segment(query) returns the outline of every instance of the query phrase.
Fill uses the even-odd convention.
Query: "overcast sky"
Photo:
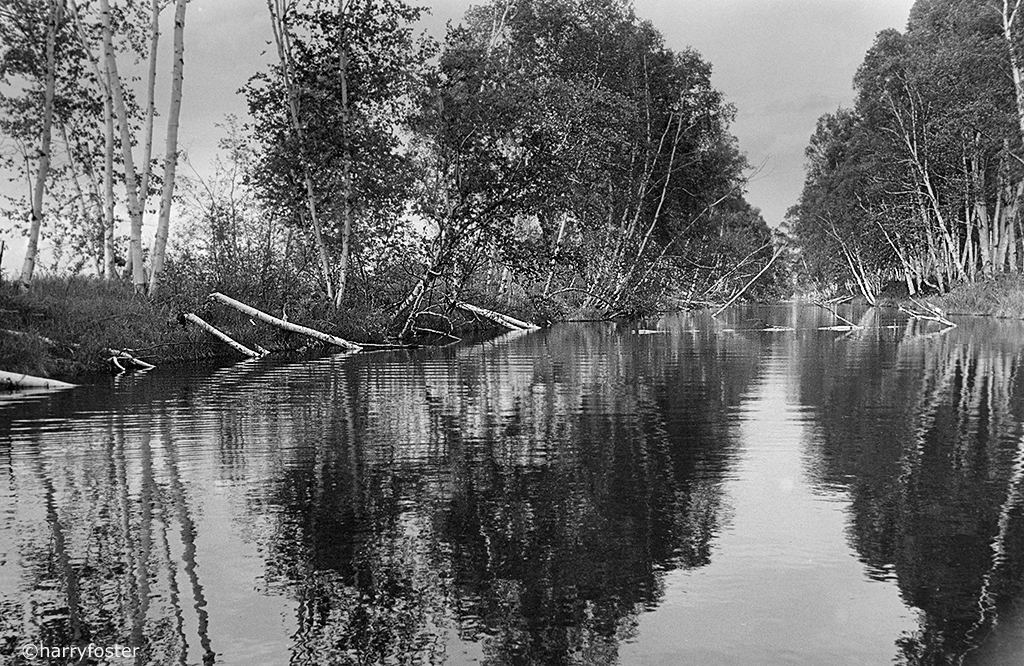
[[[852,102],[852,77],[877,32],[887,28],[904,29],[912,0],[634,0],[637,15],[650,20],[664,35],[670,49],[696,48],[713,66],[713,82],[738,109],[733,131],[752,165],[760,168],[749,184],[748,201],[761,209],[770,225],[777,226],[799,195],[803,177],[803,151],[820,115]],[[230,113],[245,118],[245,101],[236,91],[268,61],[269,22],[265,0],[191,0],[186,21],[185,87],[179,140],[197,169],[202,170],[213,159],[220,130],[214,126]],[[469,5],[479,3],[468,0],[426,0],[432,12],[422,27],[441,39],[447,21],[457,22]],[[4,257],[3,266],[11,271],[23,252],[17,245]],[[163,45],[170,46],[170,26],[165,24]],[[169,88],[166,76],[158,84],[160,91]],[[165,99],[158,101],[158,109],[167,109]]]

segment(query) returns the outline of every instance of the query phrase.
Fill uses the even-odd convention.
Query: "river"
[[[285,360],[268,358],[225,366],[159,369],[52,394],[8,395],[0,398],[0,654],[11,664],[45,663],[28,650],[46,646],[125,646],[138,649],[117,664],[661,664],[727,665],[1024,664],[1024,323],[963,318],[950,330],[883,310],[842,310],[861,330],[820,330],[842,322],[822,309],[788,304],[732,309],[719,318],[682,314],[636,324],[567,324],[466,346]]]

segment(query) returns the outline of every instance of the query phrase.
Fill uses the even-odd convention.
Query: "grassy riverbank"
[[[86,278],[37,279],[26,292],[8,282],[0,283],[0,370],[70,380],[83,374],[107,369],[112,349],[130,350],[136,357],[156,365],[216,358],[240,358],[239,354],[191,324],[186,325],[178,316],[183,312],[194,312],[238,341],[250,346],[257,344],[274,351],[297,349],[308,340],[263,324],[256,324],[246,316],[222,306],[202,301],[193,303],[171,298],[154,302],[135,294],[130,284]],[[317,317],[298,320],[309,325],[320,325],[343,337],[358,336],[362,341],[368,333],[357,326],[349,325],[342,331]],[[302,315],[313,316],[303,310]]]
[[[949,314],[991,316],[1024,319],[1024,276],[1016,274],[1006,274],[990,280],[960,285],[942,296],[928,299],[936,304]]]
[[[178,324],[170,308],[135,296],[130,285],[82,278],[67,279],[39,279],[24,293],[10,282],[0,285],[0,369],[40,376],[70,379],[87,372],[103,370],[110,355],[109,348],[137,350],[137,357],[156,363],[182,357],[196,358],[213,353],[206,342]]]
[[[81,277],[36,279],[26,292],[9,282],[0,282],[0,370],[72,381],[83,374],[109,370],[110,349],[127,350],[141,360],[158,365],[222,358],[239,359],[242,355],[181,318],[182,313],[193,312],[240,343],[254,349],[259,346],[274,352],[298,351],[318,344],[305,337],[256,321],[229,307],[207,300],[208,288],[187,284],[193,288],[167,289],[165,298],[154,301],[135,293],[130,283]],[[293,296],[286,305],[289,320],[359,343],[380,343],[386,339],[389,319],[386,311],[351,308],[337,313],[320,297],[308,294],[304,297]],[[436,327],[466,332],[481,328],[481,319],[469,315],[440,318]],[[228,290],[233,297],[275,316],[282,316],[282,302],[262,302],[259,296]],[[449,342],[451,337],[438,336],[438,341]]]

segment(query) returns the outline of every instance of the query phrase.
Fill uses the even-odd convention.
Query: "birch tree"
[[[136,291],[144,291],[147,283],[143,262],[142,237],[143,215],[143,199],[140,195],[131,137],[131,131],[125,98],[125,93],[119,71],[113,43],[113,30],[109,0],[100,0],[100,8],[103,30],[103,47],[106,70],[110,83],[112,103],[120,136],[121,152],[124,170],[124,178],[130,221],[130,231],[129,250],[131,265],[131,279]]]
[[[40,64],[34,67],[30,62],[26,71],[18,66],[15,59],[13,71],[8,59],[11,55],[10,50],[4,54],[3,78],[7,78],[10,74],[19,75],[31,74],[34,69],[42,85],[41,121],[38,139],[38,157],[31,198],[31,207],[27,246],[19,281],[25,288],[31,283],[36,264],[39,240],[44,214],[44,197],[50,172],[53,119],[58,51],[57,38],[63,22],[64,5],[61,0],[49,0],[37,9],[45,10],[36,14],[45,21],[45,53]],[[6,21],[22,21],[29,18],[34,13],[30,2],[23,2],[8,7],[0,17]],[[31,52],[26,49],[18,58],[33,58]],[[18,12],[22,12],[21,16],[14,16]]]
[[[93,42],[75,0],[68,0],[68,9],[87,70],[92,73],[93,95],[98,95],[102,101],[99,120],[103,142],[102,181],[95,177],[96,168],[89,165],[87,169],[94,177],[94,196],[98,207],[97,218],[101,220],[102,264],[98,274],[109,280],[116,278],[115,258],[115,212],[116,202],[114,190],[115,175],[114,170],[115,141],[114,114],[111,92],[111,84],[105,58],[96,56],[93,50]],[[104,53],[101,36],[100,52]]]
[[[422,12],[400,1],[345,0],[335,3],[269,1],[278,59],[271,68],[252,77],[245,91],[262,151],[252,177],[258,196],[283,223],[306,229],[318,254],[320,279],[330,302],[339,309],[351,287],[352,267],[377,232],[373,225],[388,226],[406,211],[410,161],[402,150],[401,126],[424,53],[415,43],[411,26]],[[375,264],[382,259],[376,255],[365,262]]]
[[[1021,0],[1002,0],[1001,13],[1003,35],[1005,42],[1014,88],[1018,125],[1020,129],[1020,140],[1024,142],[1024,74],[1022,74],[1022,66],[1017,26],[1021,5]]]
[[[346,23],[346,14],[350,7],[346,0],[338,0],[337,16],[338,24],[338,72],[341,90],[341,130],[343,138],[342,175],[342,217],[341,246],[339,260],[338,282],[335,294],[335,307],[341,307],[347,286],[351,251],[352,219],[351,201],[352,193],[352,149],[350,140],[351,122],[348,91],[348,51]]]
[[[1024,158],[1021,154],[1022,89],[1017,35],[1018,3],[1008,0],[946,0],[914,4],[905,34],[892,29],[879,33],[855,78],[857,97],[846,136],[836,143],[837,166],[828,178],[810,161],[795,225],[810,258],[818,253],[842,255],[836,235],[830,239],[813,231],[824,210],[846,210],[844,215],[833,215],[841,239],[853,236],[881,250],[870,263],[875,281],[902,280],[911,294],[923,286],[945,291],[960,282],[990,278],[1002,272],[1021,270],[1021,222],[1019,212],[1024,200]],[[857,186],[823,188],[826,179],[836,183],[845,178]]]
[[[21,154],[18,165],[9,153],[4,159],[4,167],[20,173],[27,185],[24,199],[6,196],[15,209],[27,210],[25,232],[29,238],[25,285],[38,268],[41,255],[56,265],[65,260],[72,269],[97,260],[100,256],[98,183],[93,182],[95,147],[101,140],[101,129],[96,123],[102,106],[76,33],[74,4],[44,2],[17,2],[0,8],[0,78],[5,84],[0,97],[0,133],[5,139],[2,144],[17,146]],[[52,40],[47,36],[54,27],[55,8],[60,19]],[[48,244],[48,251],[40,255],[40,244]]]
[[[151,259],[152,265],[149,286],[149,294],[152,298],[157,294],[160,276],[163,270],[172,209],[178,153],[177,138],[182,96],[184,57],[184,31],[187,0],[176,0],[174,20],[174,63],[173,67],[170,106],[167,124],[167,133],[163,177],[163,186],[158,223]]]
[[[280,79],[283,86],[291,132],[300,150],[310,150],[306,143],[304,120],[301,113],[299,93],[294,83],[295,73],[291,43],[293,38],[289,21],[291,14],[295,11],[294,4],[281,0],[268,0],[268,4],[276,48],[278,54]],[[329,299],[333,300],[334,294],[331,264],[325,240],[310,168],[307,161],[300,158],[300,165],[302,182],[305,192],[305,201],[318,252],[324,285]]]

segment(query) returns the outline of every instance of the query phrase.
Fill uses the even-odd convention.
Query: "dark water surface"
[[[972,319],[945,333],[879,311],[843,311],[867,327],[851,333],[816,329],[837,322],[821,309],[784,306],[734,310],[719,320],[683,315],[646,323],[652,334],[627,325],[572,324],[477,345],[415,352],[337,356],[301,362],[266,359],[217,368],[162,370],[57,394],[0,399],[0,663],[45,663],[22,657],[24,645],[140,646],[137,658],[112,663],[197,664],[851,664],[1024,664],[1024,324]],[[748,331],[762,322],[796,330]]]

